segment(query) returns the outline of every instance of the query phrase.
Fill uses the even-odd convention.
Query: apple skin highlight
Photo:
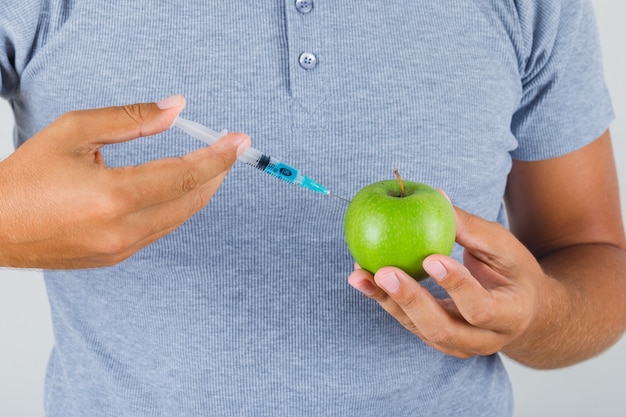
[[[401,196],[399,181],[394,180],[384,180],[365,186],[355,195],[346,212],[344,222],[344,230],[347,246],[355,261],[365,270],[372,273],[385,266],[392,266],[400,268],[419,282],[428,277],[422,266],[424,259],[431,254],[439,254],[450,255],[454,245],[456,230],[454,211],[449,201],[435,189],[423,183],[404,181],[405,196]]]

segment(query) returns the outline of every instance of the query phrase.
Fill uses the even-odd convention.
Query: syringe
[[[298,169],[282,162],[250,146],[238,159],[266,173],[292,184],[297,184],[304,188],[326,195],[330,195],[349,202],[349,201],[332,193],[324,186],[301,174]],[[179,117],[175,120],[174,125],[190,135],[210,145],[229,132],[224,130],[219,133],[205,126],[193,121]]]

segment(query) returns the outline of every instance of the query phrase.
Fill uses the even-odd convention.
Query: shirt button
[[[317,65],[317,58],[314,54],[306,52],[302,53],[299,57],[299,63],[302,68],[306,70],[312,69],[316,67]]]
[[[295,6],[298,11],[303,14],[309,13],[313,8],[313,0],[295,0]]]

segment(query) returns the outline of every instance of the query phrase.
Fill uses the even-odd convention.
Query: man
[[[81,2],[16,3],[2,6],[2,92],[15,109],[18,150],[0,166],[2,178],[16,178],[1,187],[0,217],[10,225],[0,238],[4,264],[59,269],[45,273],[56,337],[45,389],[48,416],[101,415],[511,415],[512,396],[498,350],[527,365],[543,368],[562,366],[588,358],[611,345],[623,333],[624,241],[608,127],[613,116],[602,77],[592,10],[588,1],[546,4],[532,1],[397,4],[389,1],[361,5],[298,1],[275,4],[180,2],[175,6],[149,2]],[[180,96],[161,103],[62,113],[145,101],[180,92],[189,100],[185,116],[218,129],[224,127],[249,133],[258,147],[295,164],[340,195],[350,196],[365,184],[388,177],[398,165],[406,178],[442,188],[457,208],[457,245],[451,258],[433,255],[424,264],[432,278],[419,285],[394,268],[382,269],[375,277],[356,269],[348,282],[382,305],[383,309],[344,284],[353,264],[343,242],[341,227],[345,204],[295,189],[235,165],[211,202],[181,226],[174,227],[206,203],[237,154],[250,143],[244,135],[234,135],[214,148],[213,168],[187,167],[211,151],[187,155],[199,144],[175,129],[151,138],[124,140],[165,131],[183,107]],[[66,237],[78,244],[32,244],[38,251],[11,250],[19,243],[38,241],[49,206],[66,219],[79,212],[86,220]],[[178,200],[160,196],[164,188],[188,201],[172,203],[170,218],[154,220],[160,205]],[[97,204],[71,206],[76,193]],[[130,204],[135,214],[118,214]],[[512,235],[504,226],[507,209]],[[59,221],[66,230],[76,223]],[[73,263],[61,258],[75,253]]]

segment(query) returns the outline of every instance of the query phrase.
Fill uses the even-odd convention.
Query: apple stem
[[[400,187],[400,195],[401,197],[405,197],[405,194],[404,185],[398,169],[399,168],[394,168],[394,173],[396,177]]]

